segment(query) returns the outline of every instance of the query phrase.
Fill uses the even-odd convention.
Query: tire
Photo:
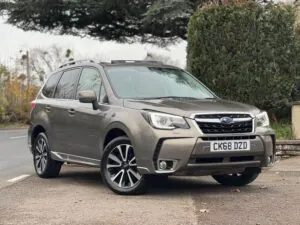
[[[121,195],[133,195],[142,194],[147,191],[147,181],[146,177],[138,172],[135,157],[134,150],[128,137],[124,136],[113,139],[105,148],[101,162],[101,172],[104,183],[114,192]]]
[[[61,167],[63,163],[55,160],[51,159],[47,135],[46,137],[45,133],[42,133],[38,134],[34,142],[33,147],[33,161],[35,170],[37,175],[42,178],[50,178],[57,177],[59,174]]]
[[[148,175],[147,178],[148,181],[149,179],[149,182],[154,183],[166,183],[168,180],[169,176],[167,175]]]
[[[219,183],[225,186],[243,186],[247,185],[251,183],[257,178],[261,171],[261,169],[259,168],[248,168],[244,171],[240,173],[239,173],[224,175],[213,175],[212,177]]]

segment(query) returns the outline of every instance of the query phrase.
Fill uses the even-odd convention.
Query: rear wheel
[[[261,169],[259,168],[248,168],[244,171],[240,173],[236,173],[225,175],[213,175],[212,177],[219,183],[226,186],[244,186],[251,183],[257,178],[261,171]]]
[[[141,194],[145,192],[147,187],[146,182],[145,176],[144,176],[138,172],[137,167],[136,159],[133,146],[130,141],[126,136],[122,136],[115,139],[110,142],[106,147],[102,158],[101,171],[102,176],[104,181],[109,188],[116,193],[124,195],[137,194]]]
[[[39,133],[41,134],[38,134],[34,142],[33,147],[33,158],[35,170],[38,176],[42,178],[46,178],[57,177],[59,174],[62,164],[62,162],[56,161],[52,159],[51,159],[48,142],[47,136],[43,133]]]

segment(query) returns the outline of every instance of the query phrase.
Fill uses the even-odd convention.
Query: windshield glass
[[[140,66],[126,66],[122,67],[110,67],[106,69],[108,77],[113,88],[119,98],[136,99],[170,98],[174,97],[179,98],[206,99],[216,97],[211,92],[198,81],[182,70],[170,68],[163,68]]]

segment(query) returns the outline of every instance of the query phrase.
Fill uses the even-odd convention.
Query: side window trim
[[[57,100],[75,100],[75,96],[77,91],[77,88],[73,90],[72,99],[56,98],[55,97],[56,91],[57,91],[57,87],[59,83],[62,78],[64,73],[68,71],[73,70],[80,69],[79,75],[75,83],[76,88],[77,86],[79,81],[83,68],[84,67],[71,67],[73,68],[69,68],[65,70],[61,71],[61,74],[59,79],[56,85],[55,90],[53,93],[53,98],[54,98]]]

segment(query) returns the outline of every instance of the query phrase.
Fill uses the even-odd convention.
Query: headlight
[[[270,124],[268,114],[264,111],[262,112],[257,115],[256,116],[256,121],[257,127],[268,127]]]
[[[179,116],[176,116],[168,114],[153,112],[144,112],[143,114],[145,118],[154,128],[161,129],[171,130],[176,128],[189,129],[189,126],[184,118]]]

